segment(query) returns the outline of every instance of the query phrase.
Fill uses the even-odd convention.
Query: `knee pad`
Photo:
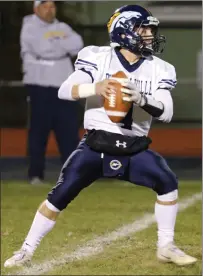
[[[174,201],[178,199],[178,191],[177,189],[173,191],[162,195],[157,195],[157,199],[161,201],[166,202]]]
[[[154,191],[156,191],[158,195],[164,195],[174,191],[174,190],[178,190],[178,180],[176,176],[172,171],[167,171],[169,172],[163,172],[165,173],[161,174],[159,180],[158,180],[156,185],[154,189]]]

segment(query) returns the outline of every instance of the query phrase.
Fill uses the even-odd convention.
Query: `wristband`
[[[79,98],[85,98],[96,95],[96,93],[95,84],[93,83],[89,84],[82,84],[78,85],[78,92]]]

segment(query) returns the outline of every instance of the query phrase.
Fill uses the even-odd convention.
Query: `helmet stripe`
[[[117,12],[113,14],[109,20],[107,24],[108,32],[110,32],[110,29],[113,22],[116,17],[120,15],[120,12]]]

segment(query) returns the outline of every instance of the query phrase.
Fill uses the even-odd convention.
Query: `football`
[[[104,98],[104,108],[107,114],[111,121],[115,123],[119,123],[126,116],[132,105],[132,102],[129,102],[123,101],[122,96],[123,96],[121,91],[122,85],[121,83],[115,84],[116,83],[112,83],[113,85],[116,89],[116,94],[112,93],[112,95],[111,93],[109,99]],[[119,80],[120,79],[127,78],[127,77],[124,72],[120,71],[111,76],[113,77],[112,78],[117,80],[118,82]]]

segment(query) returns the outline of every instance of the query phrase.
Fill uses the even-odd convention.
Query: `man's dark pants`
[[[61,162],[64,163],[69,156],[75,149],[79,141],[78,131],[77,102],[61,100],[58,97],[58,87],[46,87],[35,85],[26,85],[28,92],[30,103],[30,110],[28,144],[28,153],[30,161],[28,173],[28,178],[38,177],[44,180],[45,156],[46,148],[50,131],[53,130],[54,132],[61,156]]]

